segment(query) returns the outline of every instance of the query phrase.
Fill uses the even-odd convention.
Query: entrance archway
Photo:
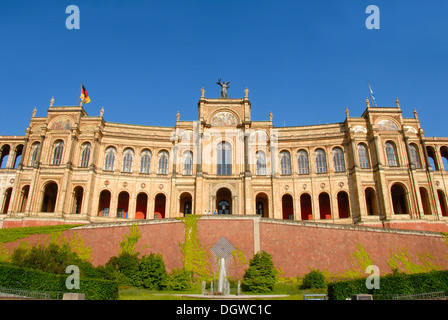
[[[129,202],[129,196],[128,192],[124,191],[121,191],[118,198],[117,209],[117,218],[128,218]]]
[[[349,218],[350,214],[349,198],[348,194],[344,191],[340,191],[337,195],[338,208],[339,218],[343,219],[344,218]]]
[[[31,186],[27,185],[22,188],[20,202],[20,212],[25,212],[28,200],[29,193],[30,187]]]
[[[111,199],[111,195],[110,191],[106,190],[102,190],[100,194],[98,208],[98,216],[107,217],[109,216],[110,204]]]
[[[222,188],[217,191],[216,198],[216,205],[217,213],[220,214],[232,214],[232,195],[230,190],[226,188]]]
[[[369,187],[365,189],[365,197],[366,203],[367,215],[378,215],[378,212],[376,203],[376,194],[374,189],[370,187]]]
[[[166,200],[166,196],[163,194],[157,194],[155,199],[155,203],[154,218],[155,219],[165,218],[165,212]]]
[[[310,194],[306,193],[303,193],[300,197],[301,217],[302,220],[311,220],[313,219],[312,210],[312,200]]]
[[[256,214],[257,214],[263,217],[269,217],[269,205],[268,196],[264,193],[258,193],[256,197]]]
[[[433,212],[431,212],[431,207],[428,192],[426,188],[422,187],[419,188],[423,210],[424,215],[429,215]]]
[[[81,210],[83,198],[83,188],[80,186],[78,186],[74,188],[73,193],[73,204],[72,213],[79,214],[81,213]]]
[[[4,201],[2,211],[2,213],[6,214],[8,211],[11,198],[12,190],[12,188],[9,188],[5,191],[4,196]]]
[[[186,192],[185,192],[180,195],[179,203],[179,207],[180,211],[183,215],[184,216],[192,213],[192,197],[190,193]]]
[[[55,212],[57,196],[58,188],[57,184],[54,182],[49,182],[45,187],[44,191],[43,200],[42,198],[41,212],[47,212],[51,213]]]
[[[146,219],[147,210],[147,206],[148,198],[147,194],[143,192],[142,192],[137,195],[136,204],[136,210],[135,219]]]
[[[319,203],[320,219],[331,219],[331,211],[330,198],[328,193],[324,192],[323,191],[320,195],[319,193]]]
[[[409,207],[407,199],[406,190],[404,186],[400,184],[396,183],[391,188],[392,203],[393,205],[394,214],[409,214]]]
[[[294,217],[293,199],[292,196],[290,194],[285,194],[282,198],[282,218],[286,220],[288,219],[293,221]]]
[[[437,193],[438,193],[438,197],[441,209],[442,216],[448,216],[448,212],[446,200],[444,192],[440,190],[438,190]]]

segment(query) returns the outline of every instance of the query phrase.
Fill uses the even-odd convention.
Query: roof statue
[[[221,93],[220,98],[228,98],[227,88],[231,87],[229,85],[230,82],[222,82],[220,78],[219,77],[217,84],[221,86]]]
[[[205,96],[205,90],[202,86],[201,91],[201,98],[202,100]]]

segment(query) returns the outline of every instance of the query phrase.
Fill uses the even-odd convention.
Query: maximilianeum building
[[[403,118],[398,99],[395,107],[372,107],[366,98],[367,107],[361,116],[351,116],[346,109],[344,121],[331,124],[274,128],[271,113],[262,121],[251,119],[251,106],[247,89],[243,98],[205,98],[203,89],[198,105],[198,119],[194,121],[181,120],[178,112],[174,128],[105,122],[102,110],[99,116],[89,116],[82,106],[50,106],[46,117],[36,117],[34,112],[24,136],[0,136],[0,223],[8,219],[95,223],[145,219],[159,219],[181,217],[187,214],[205,214],[256,215],[276,219],[287,219],[342,224],[381,225],[387,222],[448,222],[447,196],[448,190],[448,138],[426,138],[415,110],[413,118]]]

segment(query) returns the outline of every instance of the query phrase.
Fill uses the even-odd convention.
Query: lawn
[[[201,283],[195,283],[190,291],[158,291],[141,289],[132,287],[120,288],[119,293],[119,300],[198,300],[199,298],[186,297],[185,294],[201,294]],[[292,278],[279,278],[279,280],[270,294],[273,296],[266,299],[265,294],[260,294],[260,298],[255,298],[253,299],[268,300],[303,300],[304,294],[317,293],[327,293],[326,289],[314,289],[302,290],[300,289],[296,279]],[[249,292],[243,292],[243,295],[257,295]],[[286,297],[276,297],[276,295],[289,295]],[[231,295],[235,294],[236,289],[231,290]]]

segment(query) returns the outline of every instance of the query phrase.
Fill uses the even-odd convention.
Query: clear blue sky
[[[80,81],[84,83],[92,102],[84,106],[89,115],[98,115],[104,105],[106,121],[135,124],[173,126],[179,109],[182,120],[196,120],[200,89],[203,85],[209,98],[219,97],[218,77],[230,82],[229,97],[242,98],[247,85],[252,105],[252,120],[267,120],[269,111],[273,112],[275,126],[290,126],[342,122],[345,118],[345,106],[349,108],[351,116],[360,116],[365,108],[365,99],[368,95],[367,81],[371,83],[379,106],[395,106],[395,97],[399,97],[404,117],[412,117],[412,110],[416,108],[427,136],[448,137],[447,121],[448,57],[448,1],[315,0],[299,1],[226,0],[140,1],[81,0],[29,1],[0,1],[0,36],[2,40],[0,54],[0,109],[0,135],[23,135],[35,106],[38,116],[46,116],[50,98],[54,96],[56,105],[75,105],[78,100]],[[380,30],[369,30],[365,27],[366,7],[373,4],[380,8]],[[67,5],[76,4],[80,10],[80,30],[68,30],[65,25]]]

